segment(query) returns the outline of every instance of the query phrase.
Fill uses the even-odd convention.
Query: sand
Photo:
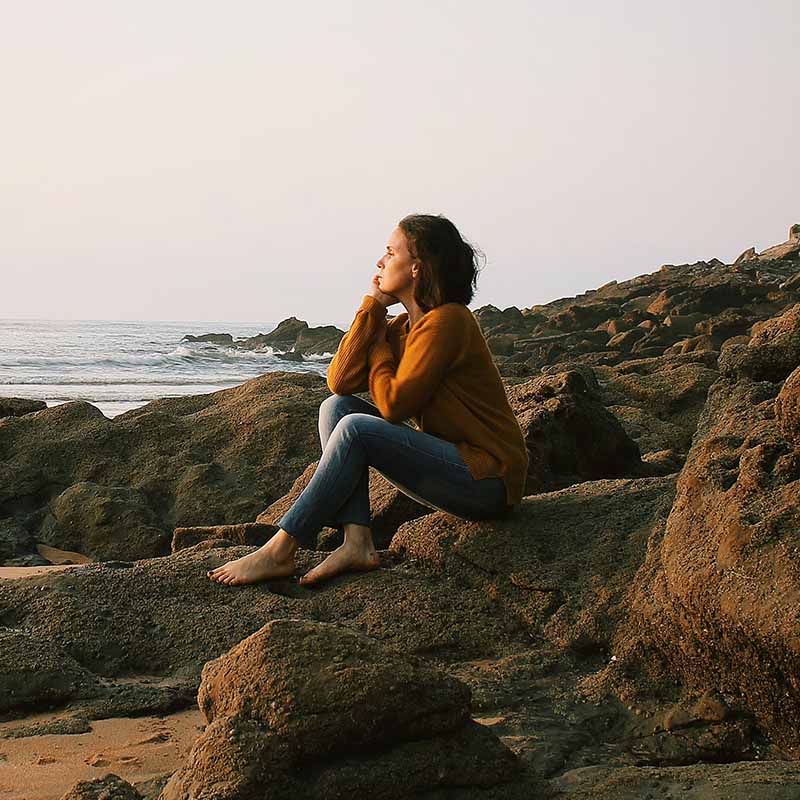
[[[53,571],[60,571],[70,566],[92,563],[92,559],[79,552],[60,550],[41,543],[37,543],[38,554],[52,563],[52,564],[32,567],[0,567],[0,579],[18,579]]]
[[[201,712],[195,708],[168,715],[110,719],[93,721],[91,732],[71,735],[46,735],[12,739],[0,738],[0,800],[57,800],[79,780],[96,779],[112,772],[133,784],[169,773],[182,766],[195,740],[206,724]],[[23,720],[0,723],[0,737],[7,730],[34,722],[59,718],[51,712],[28,716]]]

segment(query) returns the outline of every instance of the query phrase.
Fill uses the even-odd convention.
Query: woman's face
[[[385,254],[377,263],[379,274],[379,289],[388,294],[395,294],[413,286],[415,278],[418,273],[418,264],[409,254],[406,237],[402,230],[398,227],[393,230],[389,238]]]

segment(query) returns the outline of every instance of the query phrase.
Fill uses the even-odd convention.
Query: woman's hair
[[[426,312],[447,302],[458,302],[466,305],[472,301],[479,270],[478,259],[486,259],[479,250],[465,241],[452,222],[440,215],[412,214],[403,218],[397,225],[405,234],[410,256],[420,262],[420,272],[414,295],[415,302]]]

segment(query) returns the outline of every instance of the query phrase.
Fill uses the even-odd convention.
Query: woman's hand
[[[380,276],[376,274],[372,278],[370,290],[366,293],[373,297],[386,307],[388,307],[399,302],[399,300],[394,296],[381,291],[378,281]]]

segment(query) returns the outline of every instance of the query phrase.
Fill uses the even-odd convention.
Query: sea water
[[[214,322],[53,321],[20,319],[0,321],[0,397],[16,397],[44,400],[50,406],[73,400],[84,400],[93,403],[109,418],[159,398],[203,394],[234,386],[270,371],[312,372],[324,376],[332,354],[305,357],[303,362],[281,360],[271,348],[251,351],[205,342],[182,342],[185,334],[230,333],[235,340],[274,330],[275,324],[218,321]]]

